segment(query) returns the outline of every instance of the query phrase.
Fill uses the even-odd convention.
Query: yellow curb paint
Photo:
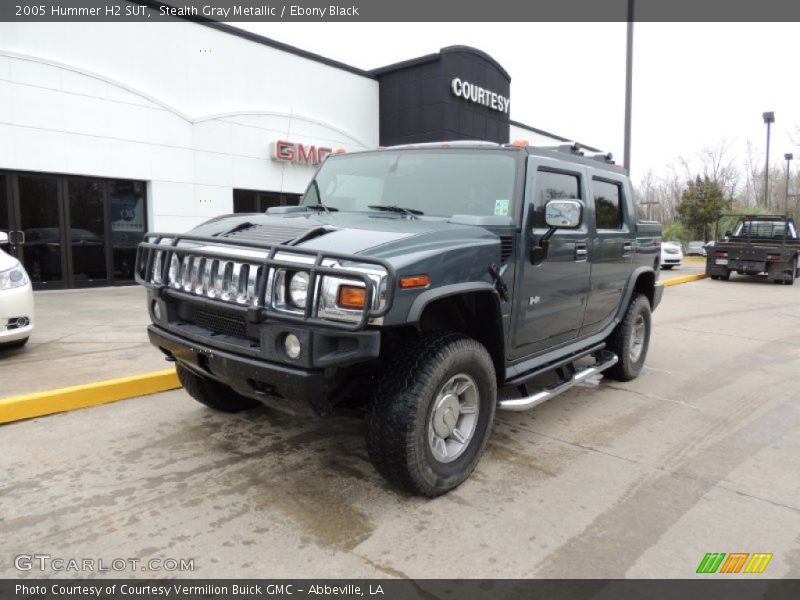
[[[704,263],[706,262],[706,258],[704,257],[684,257],[682,262],[695,263]]]
[[[161,392],[181,387],[174,369],[160,371],[53,390],[9,397],[0,399],[0,423],[5,423],[112,402],[124,399]]]
[[[708,274],[702,273],[701,274],[697,274],[681,276],[663,280],[660,282],[665,286],[670,286],[696,281],[707,278]]]

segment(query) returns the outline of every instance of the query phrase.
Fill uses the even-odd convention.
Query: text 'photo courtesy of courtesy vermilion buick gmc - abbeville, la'
[[[185,233],[148,233],[137,254],[137,279],[148,288],[149,340],[176,364],[181,383],[193,398],[220,411],[239,411],[261,403],[300,415],[361,414],[367,421],[367,449],[374,466],[389,482],[420,496],[436,496],[455,488],[472,473],[487,443],[496,410],[526,410],[598,374],[625,382],[638,376],[644,366],[651,334],[651,313],[660,302],[660,224],[638,220],[628,176],[605,155],[587,156],[577,147],[535,148],[523,143],[458,142],[332,154],[321,165],[298,206],[270,208],[266,213],[228,215],[210,220]]]

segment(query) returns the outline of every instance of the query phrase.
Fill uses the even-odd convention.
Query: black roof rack
[[[585,152],[588,148],[577,142],[570,144],[564,144],[556,146],[530,146],[531,148],[555,151],[567,153],[607,164],[615,165],[612,152],[593,154],[587,156]]]

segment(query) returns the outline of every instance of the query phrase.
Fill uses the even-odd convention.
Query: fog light
[[[288,357],[292,359],[296,359],[300,356],[301,348],[301,344],[299,338],[295,334],[289,333],[284,336],[284,349]]]
[[[157,301],[153,301],[152,304],[152,311],[154,316],[156,320],[161,320],[161,311],[160,306]]]

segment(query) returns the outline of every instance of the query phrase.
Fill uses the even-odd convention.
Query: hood
[[[12,268],[16,266],[19,262],[17,259],[11,256],[0,249],[0,271],[4,271]]]
[[[429,218],[409,219],[400,215],[390,215],[383,213],[322,213],[297,212],[278,215],[259,213],[230,215],[213,219],[196,227],[191,233],[199,235],[218,236],[243,243],[284,244],[317,251],[362,255],[390,260],[398,257],[439,251],[443,248],[499,243],[497,235],[480,226],[451,223],[446,220]]]

